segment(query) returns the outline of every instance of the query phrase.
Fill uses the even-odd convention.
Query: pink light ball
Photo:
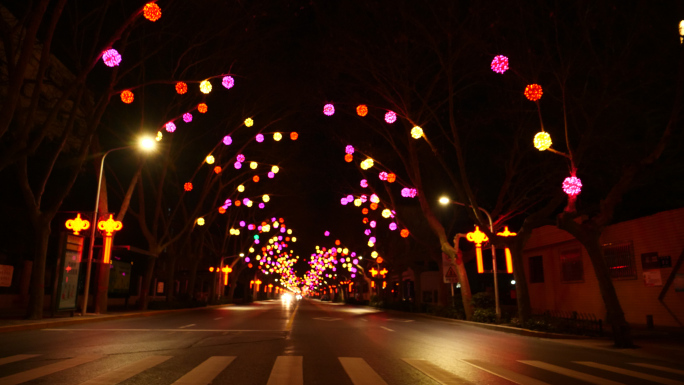
[[[335,113],[335,109],[333,105],[331,104],[326,104],[324,107],[323,111],[326,116],[331,116]]]
[[[275,175],[275,173],[271,171],[269,171],[267,175],[269,177],[267,178],[273,179]]]
[[[349,202],[346,198],[342,197],[344,198],[341,198],[341,204],[343,205],[347,205]]]
[[[502,55],[497,55],[499,56],[495,56],[491,63],[491,69],[495,72],[501,74],[503,74],[505,71],[509,69],[509,60],[506,56]]]
[[[237,161],[242,162],[246,161],[245,160],[245,156],[242,154],[238,154],[237,157]]]
[[[118,52],[118,51],[112,48],[112,49],[105,50],[102,55],[103,63],[109,67],[119,66],[118,65],[120,64],[121,60],[121,56]]]
[[[246,223],[245,221],[240,221],[239,223],[240,227],[245,227]]]
[[[174,132],[176,129],[176,125],[172,122],[167,122],[165,126],[166,131],[170,133]]]
[[[242,163],[238,161],[237,160],[234,164],[235,169],[240,169],[242,167]]]
[[[411,198],[415,198],[413,197],[417,196],[417,190],[412,188],[403,188],[401,191],[401,195],[404,197]]]
[[[387,181],[388,177],[388,173],[383,171],[379,173],[379,179],[383,181]]]
[[[258,143],[262,143],[264,141],[264,137],[263,134],[257,134],[256,136],[256,140]]]
[[[224,76],[222,80],[222,85],[227,89],[229,89],[233,87],[234,85],[234,78],[231,76]]]
[[[365,235],[368,236],[371,234],[371,230],[370,229],[366,229],[364,232]]]
[[[368,183],[366,179],[364,179],[360,181],[360,185],[362,188],[366,188],[368,187]]]
[[[370,221],[369,225],[371,228],[375,228],[377,224],[376,221],[372,220],[374,221]]]
[[[397,228],[397,224],[393,222],[389,224],[389,228],[391,231],[395,231]]]
[[[388,111],[385,115],[384,120],[387,122],[385,123],[391,124],[397,121],[397,117],[396,113],[392,111]]]
[[[577,196],[581,192],[582,184],[580,179],[575,176],[571,176],[566,178],[565,179],[562,186],[563,190],[567,195],[572,196]]]
[[[223,143],[224,145],[228,145],[232,144],[232,140],[231,136],[228,135],[223,138]]]
[[[330,234],[330,232],[329,231],[325,231],[324,234],[324,236],[328,237]]]
[[[191,122],[193,118],[191,113],[187,113],[183,114],[183,121],[187,123],[189,123]]]
[[[351,145],[347,145],[345,149],[345,153],[348,154],[353,154],[355,150],[353,146]]]

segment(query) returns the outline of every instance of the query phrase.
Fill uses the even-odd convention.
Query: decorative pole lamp
[[[509,248],[507,247],[506,246],[505,250],[507,273],[511,274],[512,272],[513,274],[513,269],[512,256]],[[505,230],[502,232],[497,233],[498,236],[508,237],[517,235],[517,233],[511,232],[509,230],[507,226],[505,226]]]
[[[103,234],[104,239],[103,254],[103,263],[109,264],[110,260],[113,237],[114,232],[122,229],[122,222],[113,219],[113,214],[111,214],[107,220],[102,220],[98,222],[98,228]]]
[[[476,247],[476,254],[477,270],[479,274],[484,273],[482,252],[481,248],[481,244],[489,240],[486,234],[479,230],[479,226],[474,226],[476,227],[475,231],[467,233],[466,237],[468,241],[475,243]]]
[[[73,231],[73,235],[80,235],[79,232],[90,228],[90,222],[81,218],[81,214],[78,213],[76,218],[67,220],[65,224],[66,228]]]
[[[88,254],[87,263],[86,275],[84,289],[84,296],[81,316],[85,316],[87,308],[88,300],[93,253],[96,226],[91,226],[91,230]],[[136,145],[132,145],[111,149],[104,153],[101,159],[98,181],[98,185],[95,203],[95,207],[93,217],[93,221],[97,221],[103,172],[105,158],[109,153],[120,150],[136,147]],[[155,148],[156,142],[153,138],[146,137],[141,138],[137,146],[148,152]]]

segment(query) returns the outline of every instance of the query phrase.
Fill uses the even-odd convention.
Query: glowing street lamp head
[[[446,204],[450,203],[450,198],[446,197],[447,196],[443,196],[439,198],[439,203],[443,205],[448,205]]]
[[[149,152],[153,150],[156,146],[156,141],[154,138],[150,137],[141,137],[139,141],[139,147],[145,151]]]

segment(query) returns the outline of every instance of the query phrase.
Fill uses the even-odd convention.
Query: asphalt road
[[[287,385],[308,384],[374,385],[391,384],[579,384],[684,384],[684,366],[670,360],[639,357],[615,351],[596,349],[494,331],[463,324],[400,313],[387,313],[368,308],[347,306],[306,300],[296,304],[284,304],[279,301],[262,302],[249,305],[206,309],[138,318],[115,320],[48,329],[0,334],[0,384],[231,384]]]

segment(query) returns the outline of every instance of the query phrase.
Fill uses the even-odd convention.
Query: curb
[[[195,310],[229,306],[234,306],[234,304],[224,304],[220,305],[214,305],[201,307],[163,310],[150,311],[135,313],[128,313],[112,315],[104,315],[92,318],[86,318],[87,316],[80,318],[72,317],[57,321],[51,321],[39,322],[2,326],[0,326],[0,333],[43,329],[53,327],[67,326],[75,324],[81,324],[121,319],[141,317],[146,317],[164,314],[189,311]]]

